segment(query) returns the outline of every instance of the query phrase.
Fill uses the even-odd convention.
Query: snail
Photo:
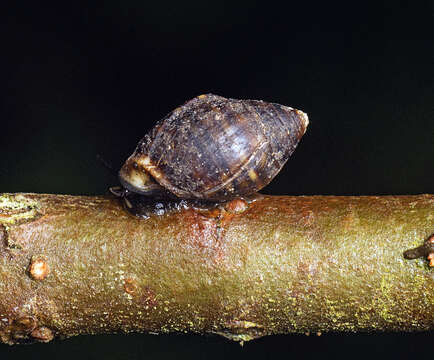
[[[308,116],[302,111],[281,105],[257,100],[243,100],[229,99],[211,94],[204,94],[190,100],[170,113],[156,124],[139,142],[134,152],[125,162],[119,172],[119,179],[123,189],[112,189],[113,194],[123,197],[128,209],[134,213],[135,205],[131,201],[130,194],[141,195],[140,199],[146,198],[149,202],[165,199],[179,200],[178,206],[190,201],[201,201],[219,203],[242,197],[249,197],[267,185],[276,176],[295,149],[299,141],[305,132],[308,124]]]

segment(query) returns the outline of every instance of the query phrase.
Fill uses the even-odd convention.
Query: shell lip
[[[152,186],[148,186],[140,187],[134,185],[126,179],[119,172],[119,180],[122,187],[132,193],[149,197],[153,197],[157,199],[164,198],[162,199],[171,198],[176,198],[176,196],[168,192],[162,187],[156,183]]]
[[[146,190],[139,187],[137,187],[133,185],[129,182],[123,178],[123,176],[119,174],[119,180],[122,186],[123,187],[129,191],[131,191],[131,192],[143,195],[147,195],[149,194],[149,190]]]

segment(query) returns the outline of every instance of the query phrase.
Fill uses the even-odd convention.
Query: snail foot
[[[404,258],[409,259],[414,259],[418,258],[425,257],[429,260],[429,265],[430,267],[434,267],[434,235],[431,235],[421,246],[411,249],[405,251],[403,255],[404,255]]]

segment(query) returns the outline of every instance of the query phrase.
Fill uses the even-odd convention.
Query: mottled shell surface
[[[225,200],[254,193],[268,184],[276,175],[294,151],[308,124],[308,116],[301,111],[281,105],[255,100],[242,100],[228,99],[212,94],[206,94],[194,98],[176,109],[156,124],[154,128],[141,140],[132,156],[139,166],[150,174],[155,181],[179,198],[194,198],[212,200]]]

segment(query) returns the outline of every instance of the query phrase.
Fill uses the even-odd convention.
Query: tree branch
[[[137,331],[155,333],[177,332],[216,333],[238,341],[245,341],[269,334],[335,331],[401,331],[432,330],[434,326],[434,273],[426,258],[428,240],[434,232],[434,196],[336,197],[332,196],[264,197],[247,205],[236,201],[214,210],[203,211],[188,209],[146,219],[134,217],[125,211],[117,199],[102,196],[96,197],[29,194],[2,194],[0,198],[0,339],[10,344],[32,341],[49,341],[55,336],[65,337],[87,334]],[[404,259],[404,251],[424,245],[425,250],[406,253],[426,256],[413,260]]]

